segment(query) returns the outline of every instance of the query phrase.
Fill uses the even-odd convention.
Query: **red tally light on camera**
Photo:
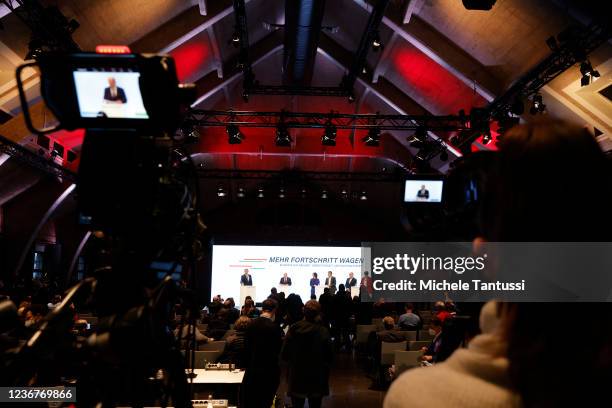
[[[103,54],[130,54],[131,52],[130,48],[128,46],[124,45],[99,45],[95,48],[96,53]]]

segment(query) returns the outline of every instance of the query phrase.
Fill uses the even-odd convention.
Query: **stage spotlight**
[[[304,188],[302,188],[300,193],[302,198],[304,199],[307,198],[307,190]]]
[[[341,198],[345,200],[349,199],[348,198],[348,191],[346,189],[342,189],[340,195],[341,193]]]
[[[33,39],[29,42],[28,47],[28,51],[25,57],[25,60],[34,60],[39,58],[44,52],[43,47],[43,45],[41,41],[37,39]]]
[[[586,60],[581,63],[580,67],[580,71],[582,75],[581,82],[581,86],[587,86],[598,79],[600,77],[600,73],[598,71],[594,70],[589,60]]]
[[[532,105],[530,109],[530,113],[531,115],[535,115],[539,113],[543,113],[546,109],[546,105],[543,103],[543,99],[541,94],[535,94],[532,99]]]
[[[427,131],[425,127],[423,126],[419,126],[415,131],[415,132],[412,136],[408,138],[411,147],[419,148],[423,148],[426,144],[427,140]]]
[[[492,140],[492,137],[490,133],[485,133],[482,138],[482,143],[485,145],[489,144]]]
[[[286,197],[284,188],[280,188],[278,198],[283,199]]]
[[[292,142],[292,139],[290,135],[288,130],[285,125],[278,125],[276,131],[276,137],[275,142],[276,146],[283,147],[290,147]]]
[[[245,89],[244,91],[243,89],[242,97],[244,102],[247,103],[249,102],[249,92]]]
[[[264,190],[261,186],[259,189],[258,187],[257,198],[263,198],[265,197],[264,193]]]
[[[348,96],[348,102],[351,103],[355,102],[356,99],[353,93],[350,93]]]
[[[326,199],[328,198],[328,194],[327,190],[323,190],[321,194],[321,199]]]
[[[245,137],[244,136],[240,131],[237,125],[230,124],[226,126],[226,131],[228,135],[228,143],[231,144],[240,144]]]
[[[379,33],[377,30],[374,34],[372,41],[372,50],[375,52],[379,51],[382,47],[382,44]]]
[[[381,130],[378,128],[371,128],[368,132],[367,136],[365,136],[362,140],[365,144],[366,146],[375,147],[379,146],[380,144],[380,136]]]
[[[227,194],[222,185],[219,185],[217,191],[217,196],[220,197],[226,197]]]
[[[364,66],[362,69],[362,74],[367,74],[367,68]]]
[[[494,5],[495,5],[496,1],[497,0],[463,0],[463,4],[466,9],[469,10],[491,10]]]
[[[239,47],[240,45],[240,34],[238,30],[236,30],[232,35],[231,42],[232,40],[232,44],[236,47]]]
[[[364,201],[368,200],[366,192],[364,191],[362,191],[360,195],[359,200]]]
[[[246,192],[244,188],[243,187],[239,187],[236,195],[238,199],[239,198],[244,198],[246,196]]]
[[[332,121],[328,121],[325,126],[324,135],[323,133],[322,140],[322,145],[327,146],[336,146],[336,144],[337,128],[330,122]]]

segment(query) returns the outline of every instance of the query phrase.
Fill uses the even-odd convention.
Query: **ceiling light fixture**
[[[332,124],[331,119],[326,122],[324,133],[322,137],[322,145],[327,146],[336,146],[337,127]]]
[[[245,138],[244,136],[239,129],[237,125],[231,124],[230,124],[226,126],[226,132],[228,136],[228,143],[231,144],[240,144]]]

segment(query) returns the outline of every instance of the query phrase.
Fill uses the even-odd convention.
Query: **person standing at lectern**
[[[347,290],[350,293],[351,288],[357,285],[357,281],[355,277],[354,279],[354,275],[353,272],[350,272],[349,275],[350,276],[346,279],[345,286]]]
[[[333,275],[332,271],[328,271],[328,275],[325,281],[325,287],[329,288],[329,293],[333,296],[336,292],[336,279]]]
[[[109,77],[108,82],[109,86],[104,89],[104,101],[108,103],[125,104],[127,101],[126,95],[123,88],[117,86],[115,77]]]
[[[280,284],[285,285],[291,286],[292,284],[291,278],[289,278],[287,273],[284,273],[284,274],[280,281]]]
[[[241,281],[240,282],[242,286],[251,286],[253,285],[252,281],[252,277],[249,273],[249,271],[248,269],[244,269],[244,273],[241,277]]]

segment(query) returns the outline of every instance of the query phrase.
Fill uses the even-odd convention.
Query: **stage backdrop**
[[[278,246],[217,245],[213,245],[211,296],[219,294],[224,298],[233,297],[238,305],[240,302],[240,278],[245,268],[249,269],[256,291],[256,302],[261,302],[267,298],[272,287],[279,289],[282,276],[286,272],[292,281],[292,285],[285,294],[295,293],[300,295],[304,303],[310,299],[310,281],[313,272],[318,273],[321,288],[324,287],[327,272],[331,270],[336,278],[336,286],[344,284],[351,271],[359,284],[361,277],[361,247]]]

